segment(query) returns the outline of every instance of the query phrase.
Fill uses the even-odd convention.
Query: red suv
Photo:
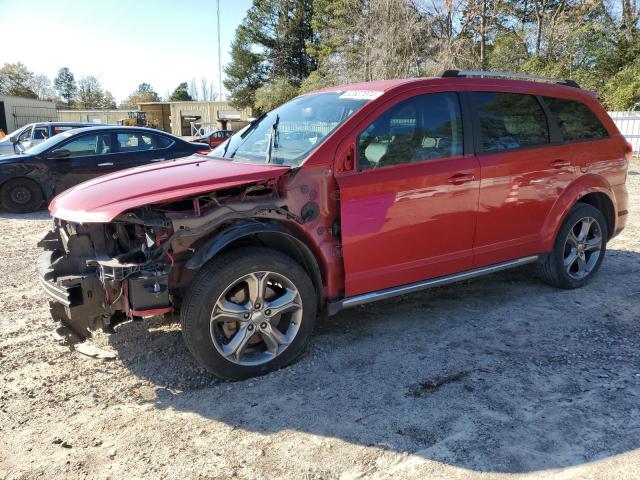
[[[319,312],[334,314],[344,308],[535,262],[544,281],[561,288],[580,288],[592,278],[602,263],[607,241],[623,229],[628,215],[625,184],[631,149],[594,96],[569,81],[547,82],[499,79],[492,73],[447,71],[442,77],[374,82],[331,88],[301,96],[262,116],[206,156],[197,156],[128,170],[91,180],[60,194],[50,205],[55,227],[40,244],[46,249],[38,261],[42,284],[52,299],[52,315],[76,335],[85,338],[91,329],[107,326],[122,318],[146,317],[179,311],[186,345],[201,365],[222,378],[241,379],[283,367],[300,355],[308,341]]]

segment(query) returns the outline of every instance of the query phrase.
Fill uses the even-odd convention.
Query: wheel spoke
[[[298,301],[298,291],[291,289],[286,289],[285,293],[273,301],[267,302],[266,309],[270,311],[269,316],[272,317],[299,309],[300,305]]]
[[[601,236],[597,236],[593,238],[586,241],[585,242],[585,251],[589,252],[590,251],[599,251],[601,248],[602,242],[602,238]]]
[[[248,342],[255,332],[255,331],[249,332],[247,325],[242,325],[232,338],[229,343],[223,346],[223,352],[226,357],[231,357],[237,362],[240,360]]]
[[[577,257],[578,267],[578,272],[582,274],[586,274],[589,270],[586,262],[584,257],[583,256],[579,256]]]
[[[245,316],[249,311],[251,307],[250,305],[240,305],[229,301],[223,298],[221,298],[216,304],[211,317],[211,321],[217,323],[219,322],[234,321],[242,322],[247,320]]]
[[[567,238],[567,242],[570,246],[576,248],[579,242],[579,241],[577,237],[575,235],[573,231],[574,230],[570,230]]]
[[[285,346],[288,345],[288,341],[285,335],[276,328],[267,322],[264,328],[261,327],[260,334],[266,346],[268,351],[275,356],[278,352],[281,346]]]
[[[570,253],[565,257],[564,262],[565,268],[569,271],[578,257],[577,253],[573,248]]]
[[[269,276],[269,272],[255,272],[246,277],[246,281],[248,286],[249,292],[249,298],[253,305],[260,305],[264,303],[264,300],[267,282]]]
[[[592,225],[594,220],[591,218],[584,218],[581,222],[581,228],[579,233],[576,238],[580,241],[585,241],[587,237]]]

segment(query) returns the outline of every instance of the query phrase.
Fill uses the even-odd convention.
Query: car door
[[[115,139],[110,131],[99,131],[97,132],[73,135],[70,140],[62,143],[46,153],[47,160],[56,192],[59,192],[90,179],[116,170],[112,152]]]
[[[377,110],[368,122],[362,122],[353,140],[357,169],[336,174],[340,195],[342,250],[345,273],[345,295],[349,296],[396,286],[445,275],[471,268],[473,256],[472,248],[479,188],[479,166],[474,155],[464,155],[463,117],[458,95],[452,91],[419,95],[389,103]]]
[[[475,255],[474,266],[488,265],[539,253],[541,230],[548,213],[562,191],[576,176],[575,168],[559,140],[557,129],[540,98],[530,94],[506,92],[471,92],[470,96],[476,125],[476,148],[481,169],[481,178],[477,228],[474,246]]]

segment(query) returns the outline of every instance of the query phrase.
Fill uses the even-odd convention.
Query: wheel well
[[[309,247],[301,241],[291,236],[276,232],[260,232],[241,237],[224,246],[216,255],[226,251],[246,246],[262,246],[276,250],[290,257],[305,269],[312,281],[317,293],[318,303],[319,310],[324,306],[323,289],[323,276],[317,261]]]
[[[598,192],[594,192],[581,197],[577,202],[588,204],[600,210],[604,216],[607,222],[607,228],[608,238],[612,237],[615,226],[615,210],[612,202],[606,194]]]

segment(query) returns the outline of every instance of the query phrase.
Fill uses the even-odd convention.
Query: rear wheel
[[[17,213],[24,213],[36,211],[41,207],[44,199],[42,192],[38,184],[31,180],[24,178],[17,178],[5,182],[0,191],[1,202],[4,209],[10,212]]]
[[[569,289],[581,287],[590,281],[599,269],[605,254],[608,234],[606,221],[601,211],[590,205],[578,203],[571,211],[565,220],[556,238],[553,251],[543,260],[538,265],[539,274],[544,281],[554,286]]]
[[[279,252],[264,248],[243,248],[224,254],[205,265],[195,278],[182,304],[181,317],[183,336],[190,351],[202,366],[219,377],[230,379],[242,379],[267,373],[283,367],[295,360],[304,350],[314,326],[317,310],[316,292],[310,279],[302,267],[289,257]]]

